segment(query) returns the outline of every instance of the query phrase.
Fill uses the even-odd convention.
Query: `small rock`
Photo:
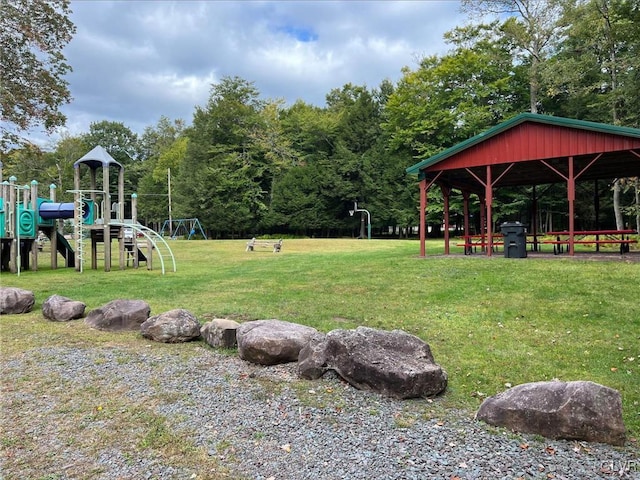
[[[237,345],[236,331],[240,324],[234,320],[216,318],[206,323],[201,327],[200,334],[207,344],[215,348],[235,348]]]

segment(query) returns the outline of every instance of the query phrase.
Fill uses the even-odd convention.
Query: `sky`
[[[161,116],[191,122],[195,107],[206,105],[212,86],[222,78],[238,76],[253,83],[263,99],[283,99],[288,106],[298,100],[324,107],[327,93],[348,83],[376,89],[385,78],[395,82],[402,77],[402,67],[416,68],[418,59],[428,55],[443,55],[448,49],[442,34],[466,22],[459,2],[451,0],[375,1],[240,1],[184,1],[152,0],[140,1],[73,0],[71,18],[78,31],[63,53],[74,70],[67,77],[73,101],[61,109],[67,117],[67,127],[48,139],[51,144],[63,133],[77,135],[88,132],[91,123],[105,120],[120,122],[140,135],[146,127],[156,125]]]

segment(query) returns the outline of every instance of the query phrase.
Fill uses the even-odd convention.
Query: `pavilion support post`
[[[464,244],[470,243],[470,226],[469,211],[469,207],[470,193],[467,191],[462,191],[463,199],[463,206],[464,228]],[[465,245],[465,255],[467,252],[467,248],[471,249]]]
[[[492,210],[492,185],[491,166],[487,164],[486,169],[485,201],[486,209],[486,218],[487,240],[487,256],[492,256],[493,246],[493,233]]]
[[[420,257],[426,257],[426,220],[427,198],[427,179],[422,179],[419,184],[420,192],[420,217],[419,221],[420,223],[419,227],[420,243]]]
[[[601,230],[599,221],[600,209],[599,183],[597,179],[594,182],[594,206],[595,222],[595,226],[596,230]],[[598,242],[596,245],[596,252],[600,252],[600,245]]]
[[[532,229],[531,227],[533,238],[533,251],[538,251],[538,243],[537,239],[538,233],[538,203],[536,186],[533,184],[532,193]]]
[[[479,196],[480,220],[480,228],[481,240],[482,244],[485,245],[486,235],[486,204],[484,196]],[[483,245],[483,250],[486,249]]]
[[[574,256],[574,242],[575,220],[575,185],[574,162],[574,157],[571,155],[568,159],[568,169],[567,188],[569,212],[569,255]]]
[[[450,252],[450,247],[449,243],[450,237],[450,199],[451,189],[441,184],[441,190],[443,195],[444,205],[444,254],[449,256]]]

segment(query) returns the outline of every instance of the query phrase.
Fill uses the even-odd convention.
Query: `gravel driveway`
[[[2,479],[183,479],[226,478],[274,480],[321,479],[549,479],[640,478],[640,456],[636,445],[622,448],[568,441],[555,441],[503,431],[472,420],[472,413],[445,409],[443,399],[399,401],[356,390],[330,374],[315,383],[297,379],[295,364],[267,367],[256,366],[205,347],[193,347],[187,356],[172,353],[178,346],[157,349],[143,345],[137,350],[117,346],[96,348],[40,348],[2,360]]]

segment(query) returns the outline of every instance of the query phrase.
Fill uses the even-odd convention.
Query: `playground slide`
[[[75,267],[75,255],[73,249],[65,237],[60,232],[56,231],[57,239],[57,250],[65,259],[68,267]]]
[[[39,206],[39,214],[41,218],[46,220],[51,219],[69,219],[74,218],[74,203],[56,203],[50,202],[48,203],[41,203]]]
[[[65,259],[67,267],[75,267],[75,256],[74,251],[71,245],[65,237],[59,232],[55,230],[57,241],[57,250]],[[51,241],[51,236],[54,230],[53,228],[42,227],[43,232]]]
[[[137,253],[138,262],[147,262],[147,259],[145,254],[142,249],[137,246],[138,245],[130,244],[126,244],[125,247],[128,252],[132,255],[134,254],[134,248]]]

